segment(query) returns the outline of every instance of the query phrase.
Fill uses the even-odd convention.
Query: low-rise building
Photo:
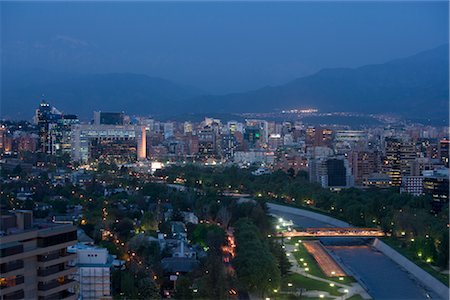
[[[69,253],[76,253],[76,260],[72,261],[72,265],[77,266],[77,273],[74,275],[79,284],[79,292],[80,298],[84,300],[95,299],[112,299],[111,292],[111,269],[113,265],[114,257],[108,253],[107,249],[79,243],[78,244],[68,249]]]

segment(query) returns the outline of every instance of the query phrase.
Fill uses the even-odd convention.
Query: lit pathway
[[[330,284],[331,283],[338,287],[339,287],[338,292],[345,294],[341,296],[332,296],[327,292],[313,291],[309,291],[302,294],[309,297],[319,297],[319,295],[324,295],[324,297],[344,300],[349,298],[354,295],[359,294],[365,299],[372,299],[367,293],[357,282],[351,283],[351,285],[348,285],[340,283],[309,274],[303,268],[299,266],[298,262],[295,258],[294,254],[295,246],[287,244],[285,246],[286,253],[289,254],[288,258],[292,265],[291,270],[293,272],[312,279]],[[348,293],[345,293],[344,290],[348,290]]]

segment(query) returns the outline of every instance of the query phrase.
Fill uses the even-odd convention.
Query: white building
[[[100,125],[78,124],[72,126],[72,147],[71,156],[72,160],[87,163],[91,158],[92,143],[100,144],[103,142],[110,142],[115,141],[119,143],[126,141],[134,141],[136,146],[137,159],[145,159],[146,155],[146,133],[145,126],[123,125]]]
[[[81,300],[108,299],[112,299],[111,292],[111,270],[114,259],[112,255],[109,255],[108,250],[104,248],[100,248],[81,244],[76,245],[68,248],[68,252],[74,253],[78,254],[75,262],[71,262],[78,267],[77,272],[74,277],[79,283],[79,295]]]

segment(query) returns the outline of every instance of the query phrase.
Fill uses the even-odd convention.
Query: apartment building
[[[77,299],[77,282],[73,279],[73,275],[76,271],[76,267],[69,266],[68,262],[76,258],[76,254],[67,253],[67,247],[74,245],[77,241],[76,229],[73,225],[34,221],[32,211],[20,210],[2,212],[0,216],[0,300],[17,299],[30,299],[47,300],[60,299],[73,300]]]

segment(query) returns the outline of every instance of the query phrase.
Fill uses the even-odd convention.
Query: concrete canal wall
[[[271,203],[267,203],[268,208],[272,208],[275,210],[283,212],[302,216],[308,218],[316,220],[338,227],[352,227],[350,224],[340,220],[321,214],[313,212],[308,210],[300,209],[292,207]]]
[[[392,248],[380,240],[376,238],[372,244],[373,247],[391,259],[402,267],[416,278],[416,280],[422,284],[429,289],[433,291],[437,294],[444,299],[449,299],[449,288],[441,282],[428,273],[408,259]]]

